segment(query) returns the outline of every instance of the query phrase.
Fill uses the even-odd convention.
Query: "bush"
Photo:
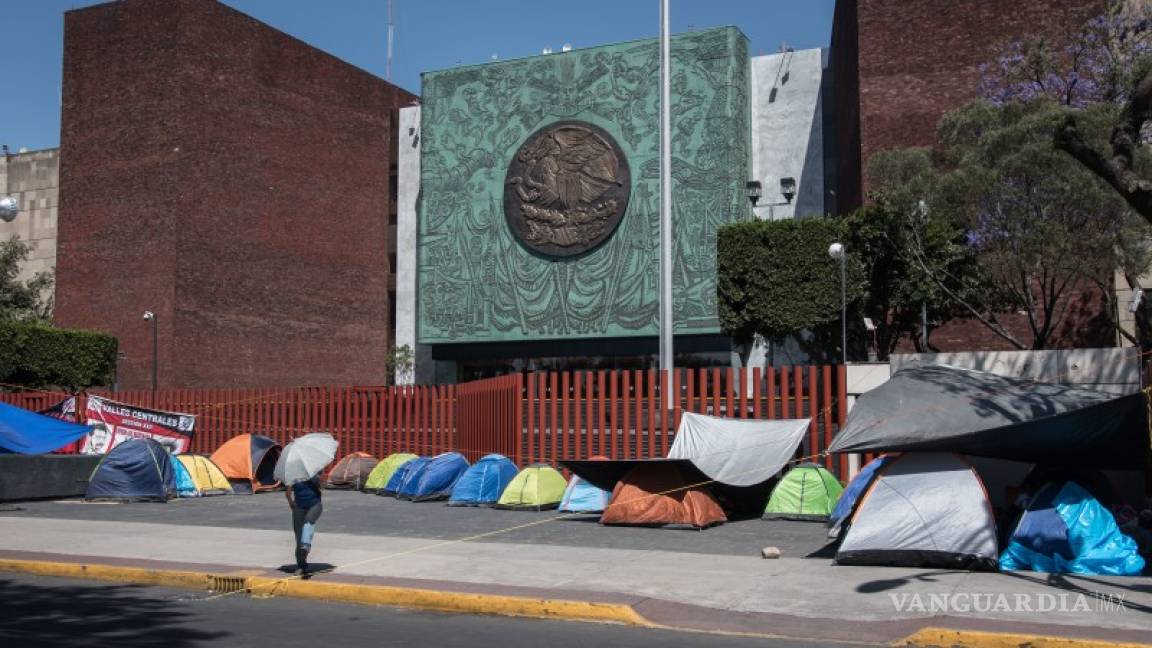
[[[109,334],[90,331],[61,329],[40,323],[9,321],[0,323],[0,382],[35,388],[59,387],[74,392],[90,387],[112,384],[118,349],[117,339]]]

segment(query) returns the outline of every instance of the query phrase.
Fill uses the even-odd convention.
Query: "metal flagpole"
[[[673,285],[672,258],[673,252],[670,167],[671,161],[670,74],[669,0],[661,0],[661,20],[660,43],[661,56],[660,95],[660,311],[659,367],[666,374],[662,391],[665,395],[664,401],[669,410],[675,407],[671,392],[673,361]]]

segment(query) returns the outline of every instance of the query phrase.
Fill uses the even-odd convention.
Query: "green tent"
[[[763,519],[784,519],[826,521],[829,517],[844,488],[833,474],[815,463],[805,463],[797,466],[786,474],[772,491],[763,515]]]
[[[369,475],[364,484],[363,490],[369,492],[375,492],[385,488],[393,474],[404,464],[411,460],[418,458],[418,455],[407,453],[393,453],[378,463]]]
[[[497,503],[496,508],[524,510],[544,510],[558,507],[567,485],[566,481],[560,473],[546,464],[533,464],[520,471],[506,487]]]

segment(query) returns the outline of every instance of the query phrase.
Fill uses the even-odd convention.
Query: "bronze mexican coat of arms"
[[[630,173],[626,158],[614,139],[604,130],[594,125],[578,121],[561,121],[549,125],[532,134],[518,150],[507,171],[504,195],[504,211],[510,228],[525,245],[538,253],[559,257],[575,256],[593,249],[605,241],[617,227],[626,210],[630,193]]]

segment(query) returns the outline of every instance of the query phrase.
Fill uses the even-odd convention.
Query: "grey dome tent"
[[[926,567],[995,571],[998,567],[997,533],[993,512],[983,485],[973,468],[958,455],[951,453],[905,453],[883,464],[858,503],[847,532],[836,556],[836,564]]]

